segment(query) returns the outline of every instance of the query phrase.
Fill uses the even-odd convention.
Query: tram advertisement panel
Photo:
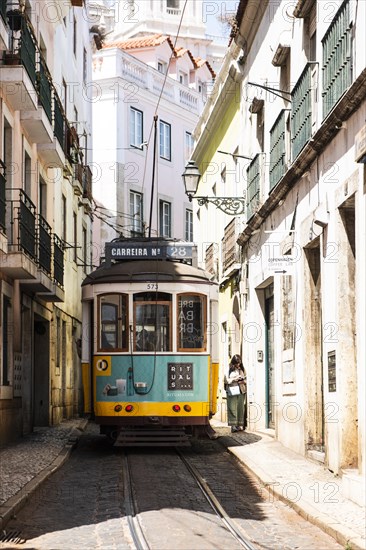
[[[105,402],[126,401],[133,397],[133,401],[173,401],[179,397],[195,401],[208,401],[208,387],[209,359],[208,355],[192,356],[183,355],[146,356],[142,355],[126,356],[105,356],[94,356],[94,369],[96,384],[96,402]]]

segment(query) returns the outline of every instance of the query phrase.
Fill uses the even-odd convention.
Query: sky
[[[220,15],[224,16],[227,15],[235,15],[240,0],[203,0],[203,20],[206,24],[207,34],[218,36],[225,34],[228,36],[230,32],[229,27],[223,25],[216,19]]]

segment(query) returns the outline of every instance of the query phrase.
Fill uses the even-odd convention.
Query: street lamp
[[[196,196],[196,192],[201,175],[195,161],[189,160],[182,175],[185,187],[185,192],[191,202],[193,198],[197,200],[200,206],[210,203],[214,204],[218,208],[225,213],[229,215],[239,215],[244,213],[245,209],[245,199],[237,197],[218,197]]]

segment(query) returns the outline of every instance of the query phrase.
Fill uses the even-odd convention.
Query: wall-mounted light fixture
[[[196,164],[193,160],[189,160],[182,175],[185,187],[185,192],[188,197],[190,202],[195,198],[200,206],[210,203],[214,204],[218,208],[226,214],[231,215],[239,215],[244,213],[245,209],[245,199],[238,197],[218,197],[196,196],[196,193],[201,174]]]

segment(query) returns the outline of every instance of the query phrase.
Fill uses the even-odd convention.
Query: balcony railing
[[[6,186],[5,167],[4,163],[0,160],[0,226],[3,231],[7,230],[6,229],[6,190],[5,192]]]
[[[181,13],[181,9],[179,8],[173,8],[167,7],[166,9],[166,13],[169,15],[179,16]]]
[[[63,150],[65,149],[65,117],[63,108],[60,100],[55,90],[54,91],[54,132],[55,136],[59,142]]]
[[[239,246],[236,241],[239,234],[239,218],[234,218],[225,228],[224,232],[224,236],[222,240],[222,261],[223,271],[225,271],[231,266],[235,263],[239,263]]]
[[[46,271],[46,273],[51,274],[51,267],[52,245],[52,231],[50,226],[43,217],[39,215],[38,230],[38,262],[40,267]]]
[[[286,114],[287,110],[282,110],[276,120],[270,132],[270,169],[269,173],[270,177],[270,189],[271,191],[285,173],[286,169]]]
[[[338,100],[352,83],[352,53],[351,38],[350,15],[350,1],[346,0],[340,7],[322,41],[323,51],[323,65],[322,69],[323,73],[323,117],[327,115]]]
[[[312,89],[311,85],[312,81],[311,76],[311,72],[312,64],[308,63],[305,67],[292,92],[291,132],[292,152],[292,161],[296,158],[298,154],[310,138],[312,131]]]
[[[42,58],[39,63],[39,71],[37,75],[37,79],[38,83],[37,88],[38,93],[39,103],[43,108],[50,122],[52,123],[52,80],[46,65]]]
[[[22,189],[20,189],[18,206],[16,208],[16,216],[15,221],[18,221],[18,233],[17,237],[18,245],[18,249],[22,250],[32,258],[35,259],[37,255],[36,240],[36,207],[30,199]]]
[[[261,154],[257,154],[252,161],[249,166],[247,170],[247,221],[251,218],[258,208],[260,203],[260,194],[261,172]]]
[[[13,10],[13,12],[9,19],[9,24],[12,29],[11,34],[11,44],[10,51],[5,52],[4,63],[7,65],[23,65],[26,70],[31,81],[35,88],[36,84],[36,46],[37,42],[32,30],[29,22],[26,16]],[[2,1],[2,3],[7,3]]]
[[[30,28],[28,21],[24,17],[22,20],[22,25],[20,43],[20,55],[22,63],[26,69],[29,76],[35,87],[36,85],[37,76],[36,71],[36,39],[33,34]]]
[[[54,279],[56,283],[63,287],[64,281],[64,253],[62,240],[55,234],[53,236],[53,271]]]

